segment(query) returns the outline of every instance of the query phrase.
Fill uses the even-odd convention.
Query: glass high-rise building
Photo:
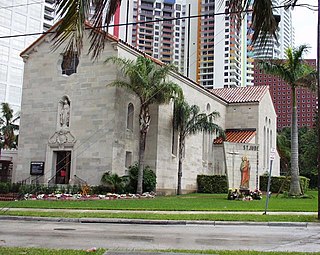
[[[0,102],[8,102],[15,112],[20,109],[23,78],[23,72],[24,64],[22,58],[19,56],[22,50],[29,46],[40,35],[28,36],[23,35],[28,34],[37,33],[45,31],[53,24],[54,16],[54,0],[45,0],[41,1],[29,0],[2,0],[0,4],[0,86]],[[16,37],[10,37],[10,36],[19,35]]]

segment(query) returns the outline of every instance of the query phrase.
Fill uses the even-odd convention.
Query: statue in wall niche
[[[250,163],[247,157],[248,156],[244,156],[243,155],[242,160],[240,167],[241,176],[240,189],[249,189],[250,171]]]
[[[61,108],[59,118],[60,116],[60,126],[63,128],[69,127],[70,113],[70,104],[68,100],[66,99],[65,98],[62,102],[62,106]]]

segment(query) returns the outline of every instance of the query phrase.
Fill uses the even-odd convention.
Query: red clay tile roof
[[[268,90],[269,90],[269,86],[249,86],[245,87],[227,88],[216,89],[212,89],[211,92],[215,95],[228,103],[239,103],[256,102],[260,102],[263,97]]]
[[[224,141],[228,142],[239,143],[249,143],[256,134],[256,129],[227,129],[225,133],[226,137],[226,138]],[[223,138],[221,137],[217,137],[219,138],[214,139],[214,144],[221,144],[223,143]]]

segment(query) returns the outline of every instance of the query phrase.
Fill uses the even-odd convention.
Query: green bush
[[[290,188],[290,184],[291,178],[289,177],[286,178],[285,176],[272,176],[271,179],[270,191],[273,193],[278,193],[282,184],[283,184],[282,191],[283,192],[288,192]],[[309,181],[310,179],[303,176],[300,176],[300,185],[303,193],[305,193],[309,188]],[[268,176],[264,175],[265,176],[260,176],[260,190],[265,191],[267,191]]]
[[[103,174],[101,178],[101,183],[107,187],[110,188],[113,193],[117,193],[119,194],[124,193],[125,185],[125,181],[127,178],[125,177],[121,177],[117,174],[116,173],[112,173],[109,171]]]
[[[198,193],[226,193],[228,192],[228,188],[227,177],[223,175],[198,175],[197,177]]]
[[[106,194],[111,192],[111,187],[109,186],[102,185],[99,185],[95,186],[91,186],[90,189],[90,193],[91,195],[95,194],[106,195]]]
[[[310,173],[305,173],[307,174],[303,174],[303,176],[310,179],[309,184],[309,188],[312,189],[316,189],[318,186],[318,174]]]
[[[2,194],[6,194],[10,192],[10,184],[6,182],[0,182],[0,193]]]
[[[57,192],[57,191],[61,193],[72,193],[73,195],[74,191],[74,186],[77,187],[77,185],[71,186],[72,185],[65,186],[67,187],[62,187],[59,189],[57,185],[50,186],[42,184],[23,184],[25,185],[20,185],[19,188],[18,192],[22,194],[51,194]],[[77,193],[79,189],[80,188],[77,188],[77,192],[74,192]]]
[[[156,185],[156,175],[152,169],[148,166],[147,165],[144,169],[143,174],[143,192],[148,192],[155,191]],[[136,193],[137,186],[138,172],[138,165],[137,163],[129,167],[129,173],[126,187],[126,191],[130,193]]]
[[[12,183],[10,188],[10,192],[14,193],[18,193],[21,185],[23,184],[19,183]]]

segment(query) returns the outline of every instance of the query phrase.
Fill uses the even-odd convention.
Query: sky
[[[295,29],[295,46],[298,46],[304,44],[311,46],[311,49],[309,49],[309,53],[304,56],[305,59],[316,59],[317,49],[316,50],[317,40],[317,11],[313,11],[308,9],[304,7],[296,6],[293,11],[293,25]],[[317,0],[298,0],[297,4],[304,4],[317,5]]]

